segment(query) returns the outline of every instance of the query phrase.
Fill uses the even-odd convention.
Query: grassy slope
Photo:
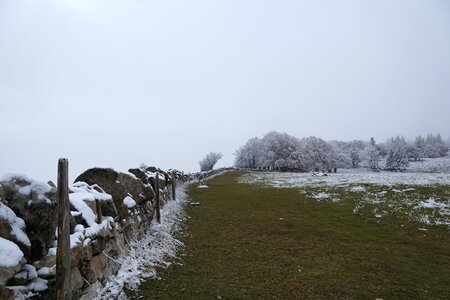
[[[208,181],[209,189],[198,189],[192,185],[189,191],[192,200],[200,202],[201,206],[191,206],[187,208],[190,218],[185,225],[186,236],[181,237],[186,246],[181,252],[181,259],[167,269],[159,269],[162,280],[149,280],[142,285],[140,291],[132,296],[143,296],[147,299],[214,299],[219,295],[224,299],[268,299],[272,298],[305,299],[410,299],[415,298],[450,299],[450,236],[447,229],[435,227],[426,232],[417,231],[418,224],[409,224],[392,216],[379,223],[352,213],[353,207],[340,203],[307,201],[297,189],[278,189],[264,188],[236,183],[236,177],[241,173],[233,172]]]

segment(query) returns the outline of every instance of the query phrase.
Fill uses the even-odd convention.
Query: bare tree
[[[208,171],[212,170],[214,166],[222,157],[222,153],[212,152],[208,153],[205,158],[199,162],[201,172],[202,171]]]

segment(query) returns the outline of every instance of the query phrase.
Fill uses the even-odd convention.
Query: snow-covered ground
[[[423,162],[412,162],[405,172],[396,172],[386,171],[374,172],[364,168],[354,169],[340,169],[337,173],[327,174],[327,176],[313,176],[312,173],[299,173],[259,172],[254,172],[243,175],[239,179],[239,183],[245,183],[261,185],[280,188],[290,187],[319,186],[323,185],[328,186],[345,186],[357,183],[362,184],[387,185],[433,185],[437,184],[446,185],[450,185],[450,158],[439,158],[435,159],[427,159]]]
[[[146,236],[138,240],[130,241],[131,246],[131,250],[117,260],[119,266],[119,270],[117,275],[111,277],[106,286],[99,290],[95,299],[127,299],[123,289],[125,286],[129,289],[136,289],[145,278],[157,278],[156,267],[161,266],[169,266],[171,258],[175,257],[177,249],[184,244],[174,237],[174,233],[180,230],[180,223],[185,218],[183,206],[186,201],[185,186],[180,185],[177,189],[177,198],[175,201],[169,200],[161,209],[161,225],[154,220]]]
[[[450,157],[446,157],[442,158],[432,158],[434,159],[427,158],[422,161],[415,162],[411,162],[408,168],[409,171],[416,172],[425,172],[446,173],[450,173]]]
[[[243,183],[278,188],[299,188],[299,191],[312,201],[321,201],[344,202],[351,205],[355,214],[367,213],[369,211],[371,216],[379,220],[391,214],[402,215],[411,221],[415,221],[427,225],[444,225],[450,227],[450,158],[441,158],[437,159],[427,159],[423,162],[412,162],[405,172],[394,172],[386,171],[374,172],[367,169],[349,169],[341,170],[337,173],[328,174],[296,173],[262,172],[252,172],[245,174],[238,179],[238,183]]]

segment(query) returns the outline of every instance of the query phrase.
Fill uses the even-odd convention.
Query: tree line
[[[417,136],[414,141],[408,141],[402,136],[392,137],[384,143],[377,143],[373,137],[368,141],[354,140],[349,142],[337,141],[326,141],[320,138],[312,136],[299,139],[286,133],[273,131],[266,134],[261,138],[255,137],[250,139],[235,152],[235,166],[240,168],[263,169],[286,171],[298,171],[305,172],[314,170],[331,172],[334,168],[350,168],[365,167],[376,170],[380,168],[380,161],[385,160],[384,169],[393,170],[400,170],[406,168],[410,161],[416,161],[425,158],[433,158],[446,156],[449,150],[449,142],[444,141],[440,134],[435,135],[429,134],[425,137]]]

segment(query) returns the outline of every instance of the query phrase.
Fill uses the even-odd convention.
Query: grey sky
[[[62,1],[0,0],[0,175],[10,171],[24,172],[43,179],[54,179],[58,157],[69,157],[72,178],[87,168],[98,165],[126,169],[144,162],[166,168],[174,167],[188,171],[198,171],[198,162],[208,151],[220,151],[225,155],[220,165],[232,165],[234,150],[249,138],[275,129],[300,137],[314,135],[327,139],[350,140],[356,138],[367,140],[371,135],[381,141],[396,133],[411,137],[429,132],[450,136],[450,5],[448,1],[359,1],[232,1],[66,0]]]

